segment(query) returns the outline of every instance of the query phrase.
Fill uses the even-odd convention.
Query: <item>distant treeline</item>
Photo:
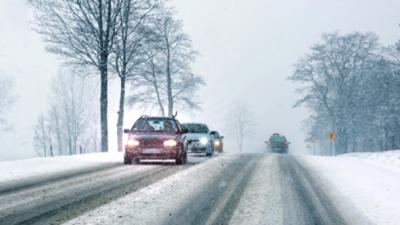
[[[321,42],[316,44],[311,48],[310,52],[300,59],[295,66],[295,71],[290,79],[302,86],[297,90],[302,94],[302,98],[295,106],[304,105],[312,110],[312,114],[306,123],[309,134],[310,146],[316,145],[317,154],[332,154],[327,134],[331,131],[336,132],[336,139],[334,143],[336,154],[359,151],[381,151],[393,149],[400,149],[400,53],[398,44],[391,46],[382,46],[378,41],[378,37],[373,33],[360,33],[356,32],[342,35],[338,33],[323,34]]]

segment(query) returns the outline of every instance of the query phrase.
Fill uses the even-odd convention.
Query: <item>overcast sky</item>
[[[224,120],[231,104],[237,100],[247,102],[256,122],[255,131],[245,144],[246,151],[258,151],[264,148],[263,141],[274,132],[284,133],[292,142],[292,151],[305,152],[304,142],[306,131],[302,129],[303,121],[308,115],[306,109],[293,109],[292,106],[299,97],[295,92],[295,85],[286,79],[293,71],[293,64],[308,51],[312,44],[319,41],[321,33],[338,31],[342,33],[357,31],[365,32],[370,31],[377,33],[383,44],[392,44],[400,38],[400,29],[398,25],[400,21],[400,1],[396,0],[250,0],[243,1],[234,0],[172,0],[171,4],[176,6],[179,18],[184,21],[185,31],[192,36],[194,47],[202,53],[194,67],[195,72],[204,76],[208,84],[200,93],[203,111],[188,115],[182,111],[179,115],[182,122],[193,121],[208,123],[211,128],[226,132]],[[24,0],[0,0],[0,72],[16,77],[19,100],[16,106],[11,112],[10,121],[14,126],[13,131],[0,135],[0,159],[19,157],[30,157],[34,155],[32,144],[33,127],[40,112],[46,110],[49,79],[56,74],[59,63],[56,57],[46,52],[44,44],[39,36],[31,29],[32,13]],[[117,96],[112,93],[117,93],[115,81],[112,85],[110,113],[110,133],[111,143],[115,145],[115,124]],[[127,127],[131,126],[139,113],[137,109],[132,109],[127,116]],[[234,149],[232,139],[225,133],[228,151]]]

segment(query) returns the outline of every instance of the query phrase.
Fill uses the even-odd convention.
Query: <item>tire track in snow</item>
[[[104,204],[151,184],[163,178],[190,167],[191,166],[166,166],[143,165],[139,166],[122,166],[83,175],[55,181],[41,186],[37,186],[12,193],[0,196],[0,225],[21,224],[57,224]]]
[[[282,193],[283,205],[283,214],[284,224],[290,225],[294,224],[299,225],[343,225],[347,224],[340,214],[335,206],[329,198],[320,187],[315,184],[310,173],[304,168],[297,161],[293,156],[283,156],[279,158],[279,163],[282,173],[281,186],[283,189]]]
[[[231,217],[240,199],[241,195],[249,180],[257,162],[260,158],[260,154],[245,154],[235,162],[229,163],[219,175],[211,180],[206,189],[201,192],[194,194],[186,204],[182,206],[180,210],[174,214],[176,215],[163,223],[164,225],[179,224],[204,225],[215,224],[221,225],[228,224]]]
[[[30,188],[33,188],[56,182],[62,181],[73,177],[87,175],[87,174],[96,173],[100,171],[104,171],[109,170],[113,168],[120,167],[123,163],[111,163],[106,165],[98,165],[87,168],[70,170],[65,172],[60,172],[56,174],[52,174],[44,176],[36,177],[31,177],[21,180],[19,180],[7,183],[0,183],[0,197],[18,191]]]

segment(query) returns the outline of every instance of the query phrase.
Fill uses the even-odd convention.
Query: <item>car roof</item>
[[[163,119],[176,120],[175,118],[167,117],[159,117],[148,116],[144,117],[140,117],[139,119],[161,119],[159,120]]]
[[[201,123],[182,123],[182,125],[202,125],[207,126],[207,124]]]

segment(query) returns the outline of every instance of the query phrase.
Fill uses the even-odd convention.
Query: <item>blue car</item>
[[[269,147],[270,152],[275,153],[281,153],[285,154],[288,153],[288,150],[290,142],[287,141],[286,137],[277,133],[276,133],[272,135],[266,143],[268,144],[268,149]]]

